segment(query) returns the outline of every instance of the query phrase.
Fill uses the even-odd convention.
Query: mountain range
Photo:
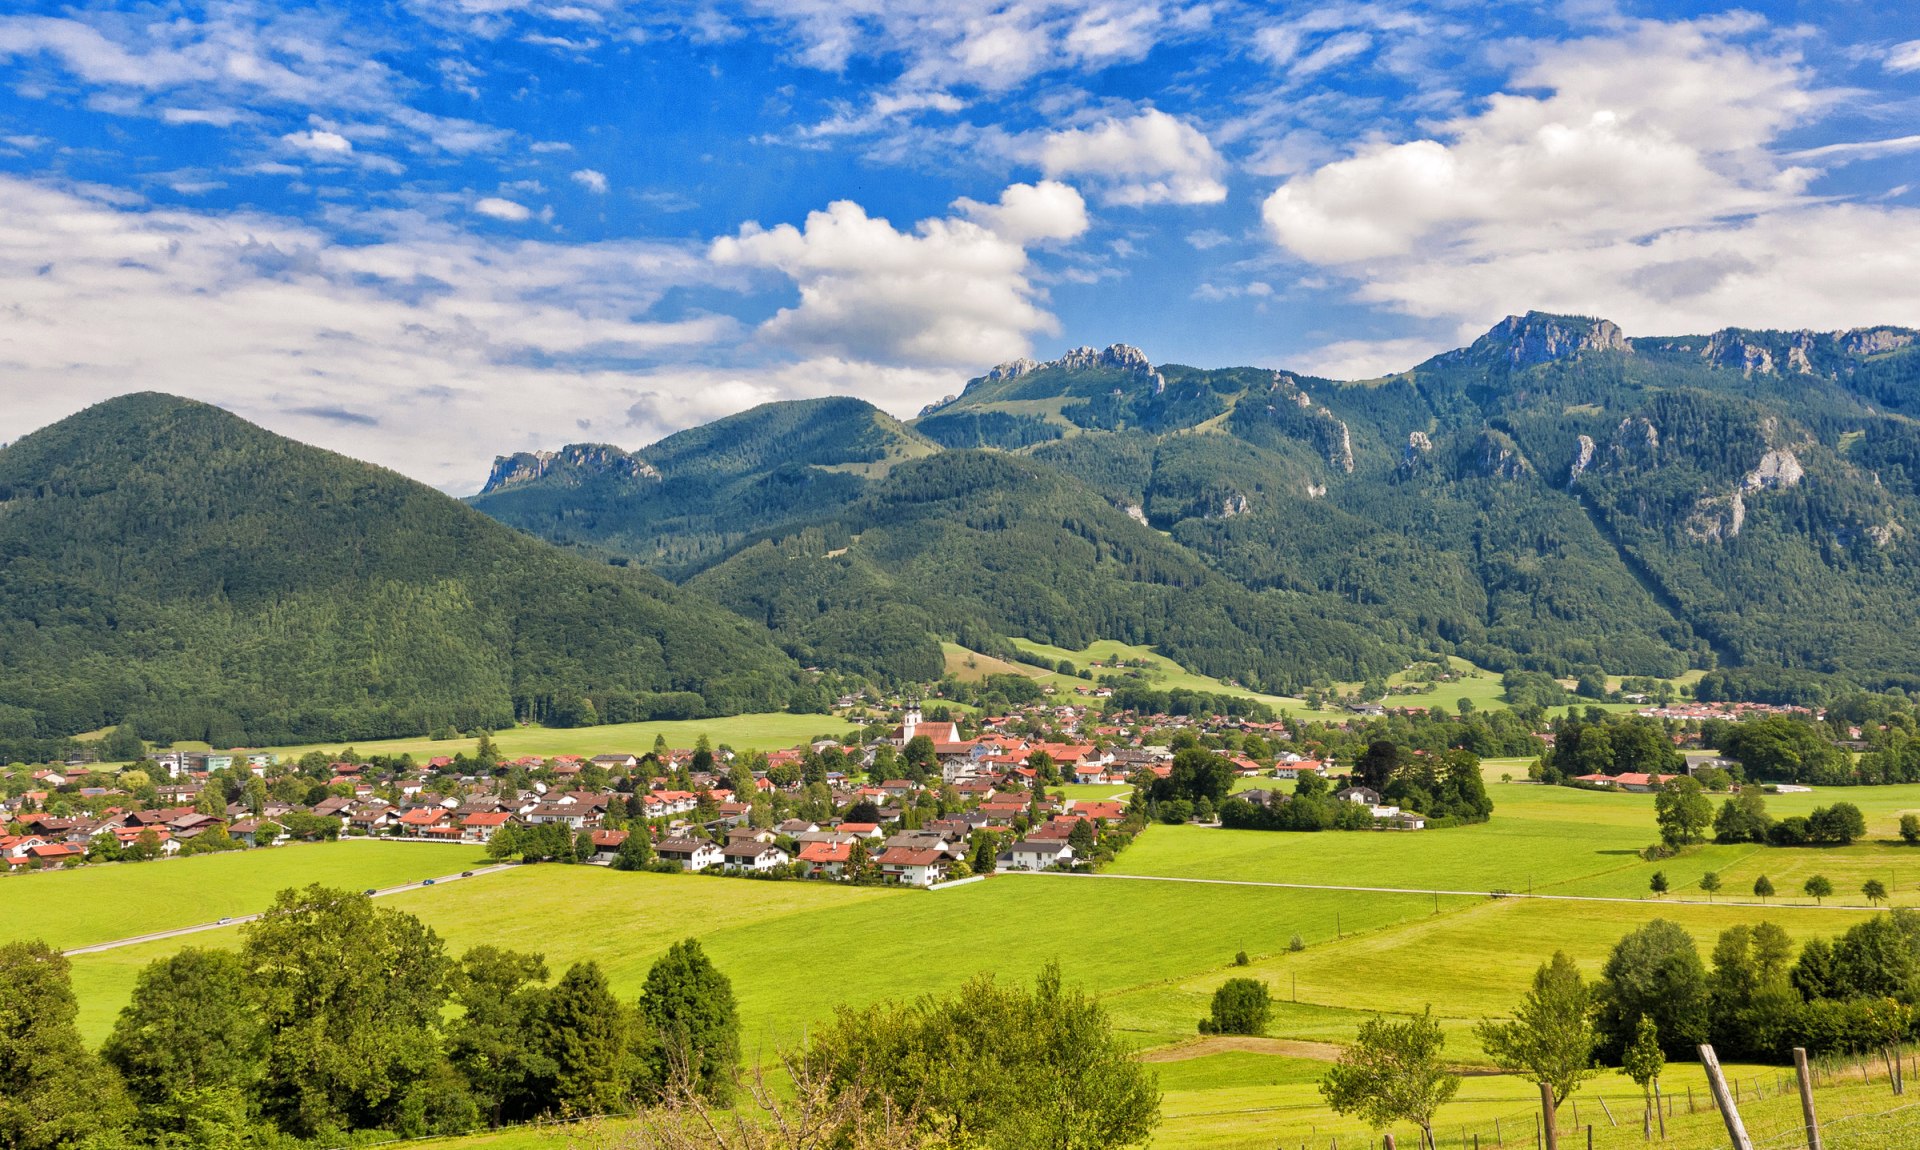
[[[1920,690],[1920,338],[1889,327],[1829,333],[1728,330],[1696,336],[1633,338],[1599,318],[1530,314],[1506,319],[1474,343],[1379,380],[1337,381],[1266,368],[1158,365],[1127,345],[1000,365],[905,422],[851,397],[767,404],[634,450],[589,443],[499,458],[471,507],[393,473],[287,440],[204,404],[150,393],[119,397],[0,448],[0,746],[132,721],[147,738],[273,743],[376,736],[534,720],[565,724],[818,705],[806,666],[905,682],[942,673],[942,640],[1007,655],[1016,636],[1078,649],[1100,637],[1150,645],[1197,671],[1272,692],[1383,676],[1419,658],[1459,654],[1491,668],[1665,676],[1700,667],[1751,693],[1819,683]]]
[[[1460,654],[1490,667],[1660,675],[1707,667],[1842,676],[1866,686],[1920,685],[1920,625],[1908,607],[1920,588],[1913,527],[1920,522],[1920,350],[1914,330],[1882,327],[1830,333],[1730,330],[1691,336],[1632,338],[1606,319],[1533,313],[1507,318],[1473,343],[1379,380],[1337,381],[1270,369],[1155,365],[1135,347],[1079,348],[1054,361],[1004,363],[904,423],[850,398],[769,404],[628,452],[598,444],[500,459],[474,506],[507,523],[573,548],[641,563],[767,626],[799,660],[911,677],[936,668],[939,637],[990,650],[1007,635],[1077,647],[1098,636],[1152,644],[1195,668],[1274,691],[1382,674],[1426,653]]]

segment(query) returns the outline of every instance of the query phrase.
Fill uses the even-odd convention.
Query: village
[[[498,858],[553,859],[623,867],[930,887],[1001,871],[1086,870],[1112,858],[1152,819],[1143,797],[1156,780],[1168,780],[1179,747],[1204,747],[1220,759],[1236,800],[1278,808],[1305,776],[1328,780],[1333,798],[1366,811],[1342,826],[1420,832],[1429,820],[1344,775],[1331,756],[1288,749],[1299,725],[1214,714],[1194,716],[1101,709],[1111,690],[1077,687],[1074,701],[1047,699],[987,717],[912,700],[891,700],[892,727],[875,722],[856,734],[762,754],[707,746],[504,759],[490,753],[397,760],[305,755],[295,762],[263,750],[155,751],[121,777],[93,770],[84,762],[29,771],[0,803],[0,859],[14,872],[345,838],[476,845]],[[1684,703],[1637,711],[1670,727],[1805,711],[1765,705]],[[1673,776],[1629,772],[1574,775],[1568,785],[1633,792],[1655,791]],[[1326,725],[1337,730],[1381,719],[1389,709],[1365,703]],[[1687,755],[1687,770],[1728,765],[1705,750]],[[1428,707],[1393,708],[1400,718],[1425,718]],[[125,787],[126,779],[145,779],[142,797]],[[1213,821],[1210,803],[1196,821]]]
[[[488,761],[441,755],[416,765],[346,760],[288,762],[269,752],[159,750],[146,761],[153,805],[131,804],[129,791],[83,765],[31,771],[29,789],[0,803],[0,856],[15,871],[273,845],[302,839],[375,838],[488,846],[502,856],[517,852],[504,845],[547,826],[563,830],[579,861],[616,865],[623,856],[686,871],[889,882],[919,888],[990,871],[1083,868],[1121,848],[1145,822],[1130,788],[1170,774],[1177,744],[1223,733],[1285,738],[1285,725],[1208,717],[1118,715],[1095,726],[1085,706],[1037,706],[978,720],[970,737],[949,717],[928,720],[919,705],[907,704],[892,729],[870,740],[830,741],[762,754],[701,747]],[[1288,779],[1331,772],[1332,764],[1290,752],[1258,760],[1220,748],[1234,777]],[[1417,828],[1420,822],[1359,787],[1342,794],[1385,823]],[[1070,797],[1050,788],[1112,787],[1104,798]]]

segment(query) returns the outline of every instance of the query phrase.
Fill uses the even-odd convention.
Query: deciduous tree
[[[1377,1130],[1402,1120],[1418,1125],[1431,1146],[1433,1116],[1459,1089],[1461,1078],[1447,1067],[1442,1057],[1445,1038],[1429,1007],[1422,1015],[1396,1024],[1378,1016],[1361,1024],[1356,1039],[1321,1080],[1320,1089],[1330,1107],[1339,1113],[1357,1116]]]

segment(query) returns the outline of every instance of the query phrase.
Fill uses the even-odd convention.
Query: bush
[[[1233,965],[1242,967],[1250,965],[1250,959],[1248,954],[1245,950],[1241,950],[1236,953]]]
[[[1296,933],[1291,938],[1289,944],[1289,950],[1293,952],[1300,952],[1306,950],[1306,944],[1303,938],[1300,934]]]
[[[1257,1035],[1263,1033],[1271,1014],[1271,998],[1265,982],[1249,978],[1233,978],[1222,984],[1214,993],[1210,1016],[1200,1022],[1199,1031],[1204,1034],[1222,1034]]]

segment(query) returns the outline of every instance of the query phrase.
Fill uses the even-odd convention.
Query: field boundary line
[[[1727,900],[1673,899],[1654,900],[1637,897],[1531,893],[1506,890],[1466,890],[1425,887],[1390,887],[1332,884],[1317,884],[1175,876],[1053,871],[1009,870],[997,874],[1078,879],[1161,882],[1361,893],[1380,893],[1429,896],[1478,897],[1500,900],[1538,900],[1609,903],[1654,906],[1678,905],[1748,908],[1842,911],[1877,911],[1885,908],[1846,904],[1817,904],[1811,907],[1796,903]]]

